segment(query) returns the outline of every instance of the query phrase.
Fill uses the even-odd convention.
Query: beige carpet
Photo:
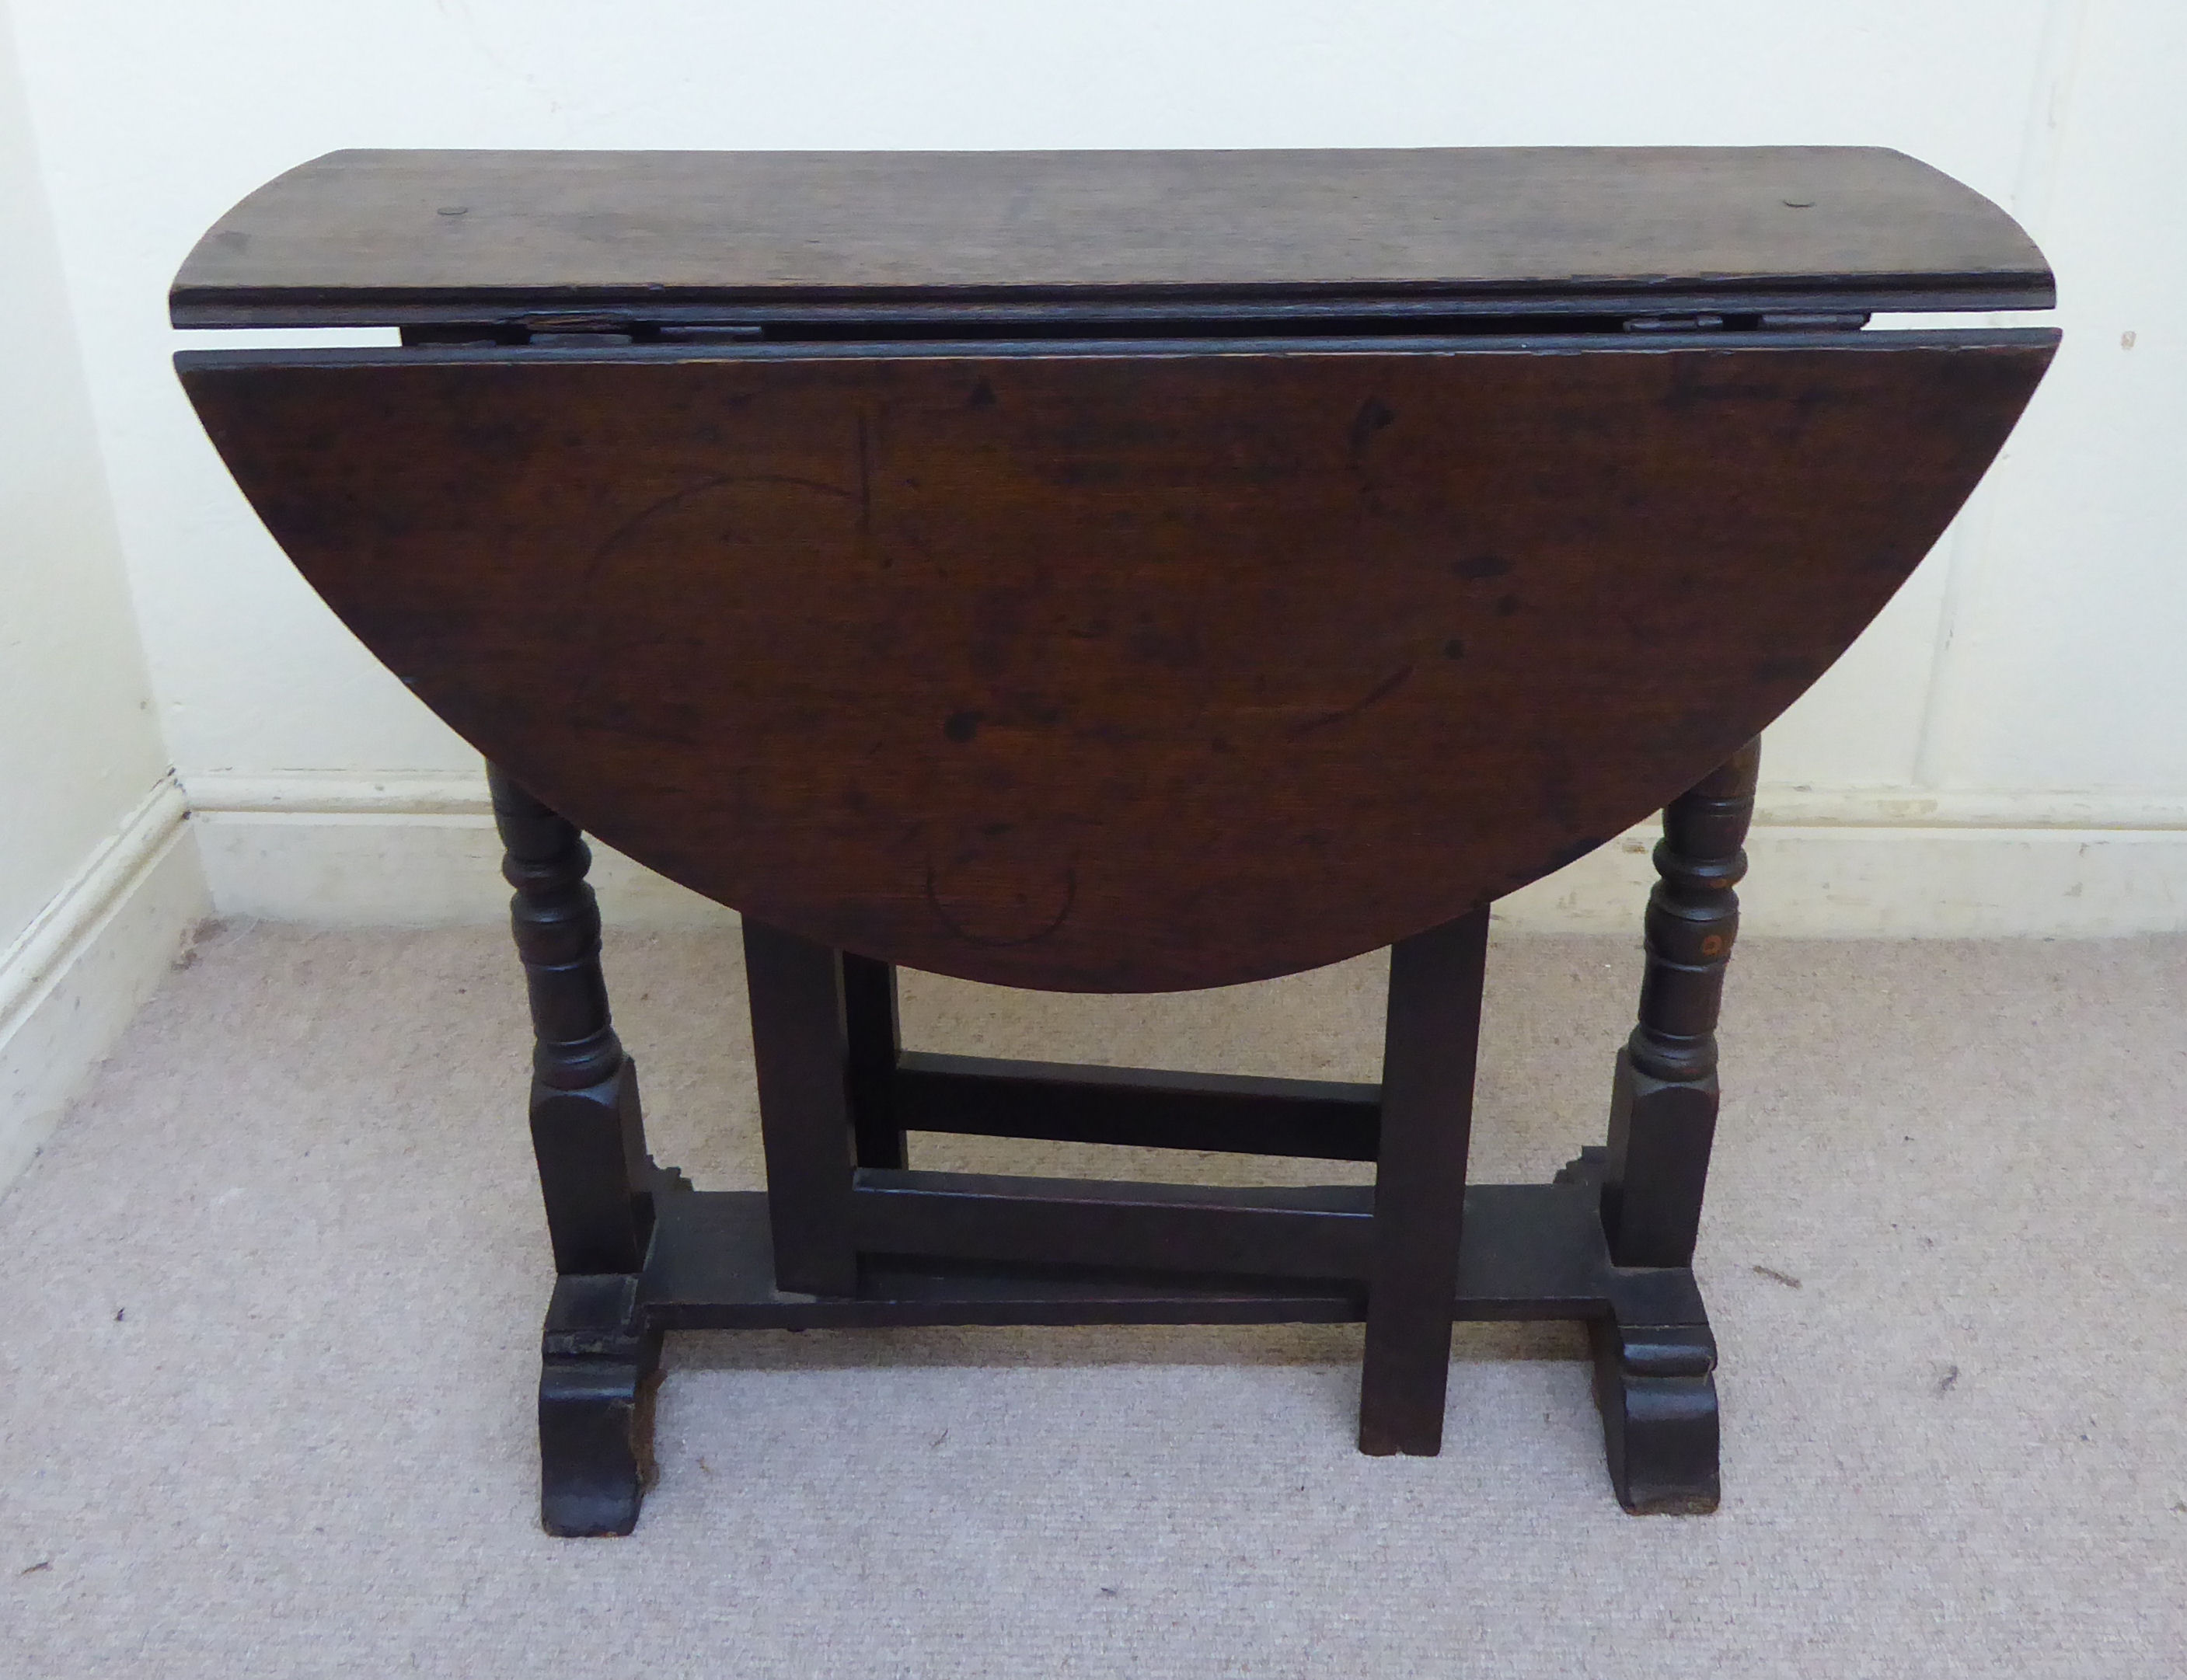
[[[662,1479],[631,1540],[554,1542],[537,1529],[531,1407],[548,1260],[520,1114],[525,1040],[515,972],[493,933],[313,934],[261,926],[215,936],[148,1010],[59,1134],[0,1205],[0,1673],[8,1676],[2152,1676],[2187,1674],[2187,942],[1747,945],[1734,966],[1727,1025],[1727,1108],[1699,1268],[1723,1350],[1724,1508],[1711,1519],[1628,1519],[1610,1497],[1577,1336],[1558,1326],[1462,1331],[1443,1457],[1370,1461],[1352,1451],[1356,1329],[817,1333],[672,1339],[658,1427]],[[930,1047],[1371,1078],[1381,965],[1369,960],[1261,989],[1099,1004],[920,982],[906,1006],[913,1042]],[[1537,1177],[1595,1138],[1639,965],[1623,941],[1504,941],[1493,952],[1475,1176]],[[610,944],[619,1019],[644,1067],[655,1151],[708,1187],[756,1182],[740,982],[730,941],[689,936]],[[1103,1152],[927,1140],[916,1161],[1094,1168]]]

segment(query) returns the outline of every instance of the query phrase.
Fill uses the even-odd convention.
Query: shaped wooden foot
[[[559,1537],[621,1536],[632,1531],[644,1493],[655,1478],[651,1445],[653,1393],[658,1380],[661,1334],[644,1329],[634,1311],[637,1278],[608,1275],[563,1277],[556,1285],[546,1329],[538,1407],[542,1475],[542,1523],[548,1532]]]
[[[1718,1406],[1713,1375],[1718,1353],[1696,1283],[1688,1267],[1622,1267],[1610,1269],[1609,1314],[1589,1322],[1589,1335],[1594,1363],[1594,1396],[1603,1419],[1606,1456],[1614,1492],[1625,1509],[1637,1514],[1704,1514],[1717,1509],[1720,1498]],[[1590,1146],[1555,1176],[1557,1184],[1581,1184],[1599,1197],[1610,1160],[1608,1150]]]
[[[1591,1325],[1597,1402],[1602,1414],[1607,1458],[1613,1488],[1622,1508],[1633,1514],[1705,1514],[1717,1509],[1720,1498],[1718,1406],[1712,1374],[1716,1361],[1714,1340],[1706,1326],[1631,1327],[1605,1318]]]

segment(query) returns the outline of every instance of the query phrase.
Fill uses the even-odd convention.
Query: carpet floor
[[[526,1047],[520,988],[501,936],[486,930],[353,934],[247,925],[208,935],[0,1206],[0,1676],[744,1677],[2057,1676],[2187,1675],[2187,941],[1745,944],[1733,969],[1724,1028],[1726,1104],[1697,1268],[1723,1350],[1723,1508],[1712,1518],[1628,1518],[1610,1496],[1580,1336],[1568,1326],[1460,1327],[1443,1456],[1369,1460],[1353,1451],[1357,1327],[768,1333],[672,1337],[657,1419],[661,1480],[631,1539],[557,1542],[537,1528],[532,1393],[549,1265],[520,1110]],[[908,978],[906,1037],[922,1048],[1371,1079],[1385,964],[1364,960],[1263,986],[1154,999],[1065,999]],[[1493,948],[1473,1176],[1540,1179],[1600,1133],[1611,1057],[1629,1022],[1639,962],[1629,941],[1511,937]],[[760,1183],[736,942],[693,933],[610,942],[618,1022],[644,1070],[653,1151],[707,1188]],[[1326,1166],[920,1138],[914,1165],[1271,1182],[1335,1176]]]

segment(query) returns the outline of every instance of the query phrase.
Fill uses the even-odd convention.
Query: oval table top
[[[1423,930],[1558,868],[1656,810],[1751,738],[1840,655],[1919,562],[1992,460],[2049,359],[2055,334],[1865,332],[1297,343],[526,348],[188,354],[182,376],[215,444],[276,538],[350,628],[441,716],[544,801],[645,864],[781,928],[846,950],[980,980],[1065,990],[1146,991],[1241,982],[1331,962]]]

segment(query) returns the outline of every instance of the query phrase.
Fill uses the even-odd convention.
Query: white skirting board
[[[1764,789],[1747,848],[1752,867],[1741,894],[1746,929],[1758,935],[1852,937],[2101,936],[2187,930],[2187,801],[2119,799],[2073,793],[1983,795],[1782,788]],[[509,904],[481,778],[447,773],[397,776],[191,777],[188,785],[202,857],[217,913],[331,925],[430,925],[500,921]],[[1652,823],[1498,904],[1499,924],[1514,931],[1616,933],[1635,935],[1652,874]],[[721,908],[600,846],[593,876],[610,927],[637,930],[734,924]]]
[[[414,775],[370,778],[306,775],[291,778],[193,777],[188,784],[193,823],[218,915],[335,926],[435,926],[506,923],[511,894],[500,873],[503,853],[492,819],[483,776]],[[610,926],[654,930],[711,924],[734,928],[734,914],[594,841],[591,879]]]
[[[509,893],[498,874],[501,853],[478,778],[441,774],[391,777],[193,778],[187,791],[165,780],[0,960],[0,1190],[20,1173],[139,1007],[167,975],[195,927],[210,914],[341,926],[484,925],[505,919]],[[2123,802],[2078,795],[1956,795],[1765,789],[1748,847],[1752,869],[1741,893],[1747,931],[1796,936],[2084,937],[2187,930],[2187,801]],[[1653,825],[1645,825],[1498,905],[1498,924],[1510,932],[1605,932],[1635,938],[1650,883]],[[621,931],[735,925],[733,914],[601,846],[593,874],[609,925]]]
[[[212,903],[188,825],[183,793],[171,776],[157,786],[10,947],[0,954],[0,1189],[11,1183],[49,1136],[63,1112],[141,1006],[168,975],[197,925],[211,913]]]

